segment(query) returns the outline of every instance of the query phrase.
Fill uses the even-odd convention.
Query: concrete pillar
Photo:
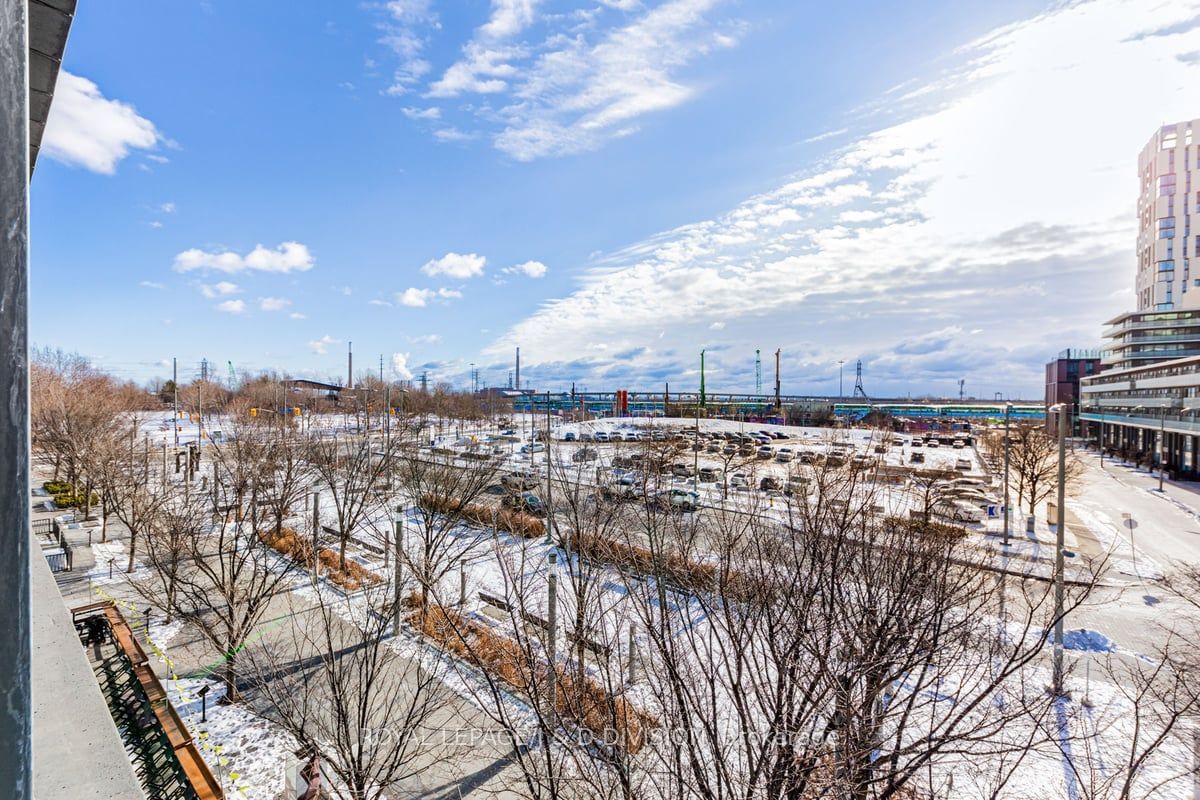
[[[28,10],[25,0],[0,0],[0,394],[4,399],[4,413],[0,414],[0,605],[8,618],[0,628],[0,729],[0,795],[17,800],[32,798],[31,710],[30,665],[31,654],[29,461],[30,451],[27,314],[29,234],[28,210],[30,163],[28,85]]]

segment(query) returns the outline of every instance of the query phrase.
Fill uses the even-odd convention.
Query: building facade
[[[1200,422],[1195,418],[1200,409],[1200,273],[1190,272],[1200,246],[1200,216],[1200,123],[1200,119],[1165,125],[1156,131],[1138,157],[1139,194],[1135,289],[1138,309],[1107,321],[1104,333],[1106,342],[1098,375],[1080,376],[1079,415],[1084,435],[1096,438],[1105,451],[1145,463],[1164,466],[1175,477],[1194,479],[1200,476]]]
[[[1057,357],[1046,364],[1046,380],[1044,400],[1044,407],[1048,410],[1051,406],[1061,403],[1072,409],[1072,418],[1081,410],[1079,405],[1081,379],[1099,373],[1101,366],[1101,353],[1097,350],[1068,349],[1059,353]],[[1047,430],[1057,436],[1057,416],[1047,413],[1046,418]],[[1078,431],[1072,431],[1073,436]]]
[[[1200,274],[1192,275],[1189,269],[1200,244],[1200,226],[1193,226],[1200,203],[1200,171],[1197,164],[1197,147],[1200,143],[1200,119],[1164,125],[1151,138],[1138,157],[1139,183],[1136,293],[1138,312],[1200,309]]]

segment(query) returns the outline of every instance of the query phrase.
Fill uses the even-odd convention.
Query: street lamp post
[[[1011,526],[1010,515],[1010,484],[1009,480],[1010,468],[1010,424],[1012,404],[1008,403],[1005,408],[1004,470],[1004,478],[1003,545],[1006,547],[1010,545]]]
[[[843,370],[844,360],[838,360],[839,370],[839,398],[844,398]]]
[[[1166,451],[1165,434],[1165,415],[1166,409],[1165,407],[1160,410],[1160,427],[1158,443],[1159,455],[1159,482],[1158,489],[1160,493],[1163,492],[1164,484],[1164,476]]]
[[[1064,570],[1065,524],[1066,440],[1063,414],[1067,409],[1066,403],[1053,406],[1050,410],[1055,412],[1058,431],[1058,472],[1055,571],[1055,612],[1052,693],[1057,696],[1063,695],[1064,607]]]

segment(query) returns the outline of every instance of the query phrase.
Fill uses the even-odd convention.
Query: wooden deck
[[[219,782],[201,756],[190,732],[168,699],[166,691],[149,665],[147,655],[120,611],[111,600],[72,608],[72,616],[76,624],[85,617],[103,614],[115,643],[131,664],[134,673],[149,701],[155,717],[166,736],[198,800],[224,800],[225,794]]]

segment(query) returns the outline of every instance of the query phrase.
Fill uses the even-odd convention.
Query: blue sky
[[[710,389],[752,390],[754,349],[783,351],[785,393],[836,393],[838,360],[863,360],[867,390],[876,395],[955,394],[961,377],[972,395],[1041,396],[1042,364],[1060,348],[1096,345],[1103,320],[1132,306],[1136,153],[1161,122],[1200,116],[1200,4],[1195,2],[801,3],[778,0],[540,0],[244,3],[180,2],[80,4],[33,188],[33,339],[82,352],[118,374],[137,379],[166,375],[173,355],[188,373],[205,357],[220,367],[341,376],[350,340],[358,362],[403,379],[422,372],[463,385],[474,362],[488,384],[506,383],[514,345],[521,344],[526,384],[602,388],[694,387],[699,348],[707,347]]]

